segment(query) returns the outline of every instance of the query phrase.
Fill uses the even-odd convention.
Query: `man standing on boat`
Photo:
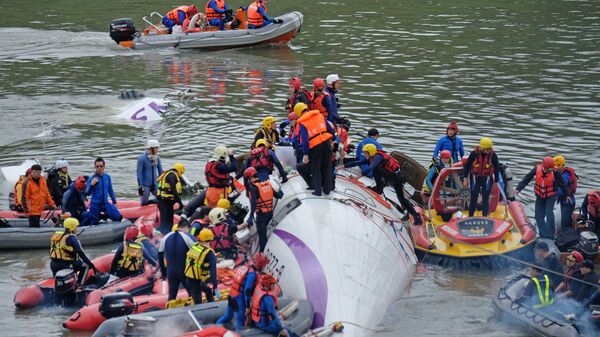
[[[149,139],[146,146],[147,150],[138,157],[137,164],[138,193],[140,197],[140,202],[142,206],[150,204],[149,200],[150,194],[154,195],[156,198],[157,179],[163,172],[162,164],[158,153],[160,145],[158,141],[154,139]]]
[[[482,216],[487,218],[489,211],[489,199],[492,189],[494,183],[499,181],[500,167],[498,158],[496,154],[493,150],[493,144],[491,139],[483,136],[480,140],[480,145],[471,152],[464,167],[464,172],[463,187],[466,188],[469,186],[468,181],[470,172],[472,175],[471,183],[474,181],[474,185],[471,185],[471,196],[469,206],[469,216],[473,217],[477,208],[479,194],[482,194]]]
[[[327,94],[327,96],[323,98],[323,103],[328,113],[328,120],[335,124],[335,128],[342,120],[338,113],[338,109],[340,105],[336,96],[340,87],[341,81],[338,74],[328,74],[325,80],[326,84],[324,90]]]
[[[437,158],[439,153],[444,150],[448,150],[452,155],[453,162],[456,163],[464,156],[464,151],[462,139],[457,135],[459,131],[458,126],[456,122],[450,122],[446,129],[446,135],[441,137],[438,141],[434,150],[433,158]]]
[[[157,204],[160,215],[160,225],[158,228],[161,233],[166,234],[170,232],[173,226],[174,208],[175,204],[179,204],[179,209],[183,210],[183,204],[181,200],[182,186],[182,176],[185,172],[185,166],[181,163],[175,163],[171,169],[162,173],[158,178]]]
[[[46,204],[52,208],[57,208],[50,194],[45,178],[41,175],[42,167],[37,164],[31,166],[31,172],[24,190],[24,195],[26,203],[24,203],[25,207],[25,212],[29,212],[29,227],[40,227],[40,218]]]
[[[180,6],[173,9],[166,14],[162,19],[162,24],[169,28],[169,33],[172,33],[174,26],[179,25],[183,25],[183,23],[187,18],[188,20],[198,12],[197,7],[193,4],[189,6]]]
[[[180,285],[184,286],[190,295],[191,293],[185,274],[185,269],[187,253],[194,244],[195,240],[189,233],[189,221],[182,221],[176,229],[164,236],[159,245],[158,252],[158,262],[160,267],[162,280],[167,280],[169,287],[169,294],[168,301],[176,299]]]
[[[568,188],[568,193],[564,194],[562,190],[557,190],[557,199],[560,204],[561,214],[561,229],[569,228],[572,224],[572,217],[576,202],[575,195],[577,188],[577,175],[572,167],[567,167],[565,158],[561,155],[553,157],[555,169],[558,174],[562,175],[563,180]]]
[[[116,206],[117,202],[113,188],[111,177],[105,173],[105,161],[99,157],[94,161],[95,173],[87,180],[86,189],[86,195],[91,195],[88,217],[84,219],[82,226],[89,225],[94,225],[98,224],[102,211],[110,220],[117,221],[122,221],[122,216]],[[109,195],[112,201],[112,204],[108,202]]]
[[[227,3],[223,0],[209,0],[206,4],[205,8],[206,18],[208,21],[209,25],[217,27],[221,30],[225,30],[225,24],[228,18],[226,14],[229,10]],[[229,14],[229,19],[231,16]]]
[[[247,195],[250,201],[250,210],[248,220],[248,225],[251,226],[254,224],[255,214],[256,212],[256,218],[257,232],[259,239],[260,252],[264,252],[267,242],[267,228],[273,216],[274,202],[274,197],[280,199],[284,196],[282,191],[274,191],[273,187],[268,179],[263,181],[259,178],[256,168],[250,167],[245,170],[243,174]]]

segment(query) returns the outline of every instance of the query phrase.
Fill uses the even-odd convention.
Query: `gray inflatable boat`
[[[220,301],[173,309],[164,310],[113,318],[103,322],[93,335],[95,337],[140,336],[173,337],[182,335],[199,329],[199,326],[204,327],[212,324],[225,313],[227,301]],[[284,322],[288,328],[298,335],[302,335],[311,327],[314,313],[312,306],[307,300],[296,300],[282,297],[279,301],[280,311],[297,306]],[[240,331],[241,336],[273,336],[255,328],[251,328]]]

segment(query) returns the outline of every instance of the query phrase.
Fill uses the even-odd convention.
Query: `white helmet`
[[[147,141],[146,148],[159,148],[160,146],[160,144],[158,140],[152,139],[150,139]]]
[[[63,159],[60,159],[56,161],[55,166],[56,169],[60,169],[68,167],[68,163],[67,161]]]
[[[214,161],[219,160],[225,160],[228,156],[228,151],[227,147],[223,146],[224,145],[220,145],[214,148],[212,160]]]
[[[328,85],[330,85],[335,82],[340,80],[338,74],[330,74],[326,77],[326,81]]]
[[[212,225],[216,225],[225,222],[227,219],[226,210],[223,208],[219,208],[217,207],[212,209],[209,213],[209,218],[211,222]]]

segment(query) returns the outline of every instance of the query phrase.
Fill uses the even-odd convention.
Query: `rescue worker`
[[[271,275],[267,273],[262,275],[255,289],[251,300],[250,313],[251,320],[254,324],[256,328],[277,336],[296,336],[292,331],[285,327],[278,314],[278,297],[280,290],[276,279]]]
[[[79,273],[82,269],[84,261],[96,274],[100,272],[99,271],[83,250],[79,241],[76,235],[76,230],[79,225],[79,221],[74,218],[66,218],[63,224],[64,230],[57,230],[50,239],[50,257],[51,259],[50,266],[53,276],[59,271],[68,268],[73,269],[75,273]],[[83,275],[80,275],[80,282]]]
[[[356,160],[361,161],[365,159],[363,153],[363,147],[368,144],[373,144],[377,150],[383,150],[382,145],[378,141],[380,134],[378,130],[374,128],[368,130],[367,137],[362,140],[356,147]],[[364,164],[360,166],[361,172],[365,172],[369,166],[368,164]],[[372,175],[367,175],[368,177],[372,177]]]
[[[482,216],[487,217],[489,213],[489,199],[494,182],[499,182],[500,167],[498,158],[493,149],[493,144],[491,139],[487,137],[481,137],[479,146],[474,149],[470,154],[464,167],[464,172],[462,180],[464,189],[469,187],[468,181],[469,174],[471,174],[471,196],[469,206],[469,216],[474,216],[477,208],[479,193],[482,197]]]
[[[567,186],[567,191],[566,195],[562,190],[557,190],[557,200],[560,204],[561,214],[561,229],[570,228],[572,225],[572,217],[576,202],[575,194],[577,189],[577,176],[573,168],[565,166],[566,161],[563,155],[558,155],[553,157],[554,165],[558,174],[562,176],[563,180]]]
[[[547,243],[543,241],[538,241],[534,248],[534,253],[536,261],[543,268],[552,272],[553,273],[548,273],[548,275],[552,281],[552,284],[557,285],[562,281],[563,269],[562,265],[558,256],[550,251]]]
[[[333,187],[332,149],[331,140],[335,136],[335,131],[326,121],[323,115],[317,110],[308,111],[307,107],[302,103],[297,103],[302,110],[301,115],[298,119],[298,133],[297,138],[302,147],[304,168],[309,168],[308,170],[298,167],[298,171],[304,179],[310,189],[314,187],[313,195],[320,196],[324,193],[328,196]]]
[[[600,236],[600,190],[592,190],[587,193],[584,198],[581,206],[582,220],[585,221],[589,220],[593,222],[596,234]]]
[[[149,255],[154,261],[158,261],[158,249],[152,241],[154,234],[154,226],[151,224],[145,224],[140,227],[138,236],[135,240],[135,242],[142,245]]]
[[[404,195],[404,187],[405,179],[403,173],[401,172],[399,163],[392,157],[382,150],[378,150],[374,144],[367,144],[362,148],[364,157],[363,161],[358,161],[350,162],[340,166],[340,169],[344,167],[348,168],[362,165],[368,163],[369,165],[366,170],[362,172],[364,176],[372,173],[375,179],[376,183],[375,191],[381,195],[386,184],[393,187],[395,191],[402,208],[407,211],[407,218],[408,214],[412,215],[414,225],[421,225],[421,220],[420,216],[416,211],[411,203]]]
[[[183,25],[184,21],[192,18],[198,11],[196,6],[193,4],[189,6],[180,6],[173,9],[168,12],[162,19],[162,24],[169,29],[169,33],[173,33],[173,27],[176,25]]]
[[[574,251],[566,257],[566,263],[567,269],[565,273],[565,276],[559,286],[555,289],[555,293],[558,294],[558,297],[567,298],[571,298],[577,294],[581,283],[576,281],[583,278],[580,268],[584,260],[583,256],[579,251]]]
[[[535,309],[543,309],[553,304],[554,302],[554,294],[552,280],[545,274],[542,271],[539,267],[531,267],[530,274],[531,278],[522,295],[517,301],[525,304]]]
[[[71,177],[69,176],[68,169],[68,163],[65,159],[60,159],[55,162],[54,169],[49,172],[47,179],[48,188],[54,202],[57,206],[61,206],[64,193],[67,191],[72,181]]]
[[[554,240],[556,232],[555,230],[554,207],[557,191],[561,189],[564,195],[568,195],[568,189],[560,174],[555,174],[554,169],[554,162],[552,157],[544,157],[542,163],[535,166],[522,180],[516,187],[516,191],[517,195],[526,187],[531,180],[535,177],[535,187],[534,189],[536,197],[535,208],[535,218],[539,231],[540,237]]]
[[[258,128],[255,134],[254,143],[261,139],[268,141],[268,146],[270,149],[272,145],[278,143],[280,139],[280,136],[277,130],[276,118],[273,116],[268,116],[262,119],[262,127]]]
[[[583,277],[582,278],[583,281],[580,286],[577,292],[573,298],[577,301],[581,303],[585,302],[588,299],[595,293],[596,289],[594,285],[598,284],[600,278],[598,274],[594,272],[594,263],[590,260],[586,260],[580,265],[580,270]]]
[[[268,265],[269,261],[265,254],[259,252],[254,254],[251,260],[245,265],[240,266],[235,269],[235,275],[230,290],[227,307],[223,316],[216,321],[216,324],[228,324],[235,315],[235,330],[239,331],[244,327],[245,321],[245,317],[248,316],[253,294],[260,276],[266,266]]]
[[[249,156],[244,163],[241,170],[236,176],[238,180],[247,168],[252,167],[258,171],[258,176],[261,181],[268,180],[270,175],[273,173],[273,168],[277,167],[278,171],[283,183],[288,182],[287,174],[275,153],[268,148],[268,142],[264,139],[260,139],[256,141],[255,146],[250,152]]]
[[[280,143],[286,143],[291,144],[294,150],[294,154],[296,158],[296,164],[301,164],[303,155],[301,146],[298,142],[297,135],[298,131],[298,127],[297,120],[299,115],[301,115],[301,111],[299,111],[298,115],[294,112],[288,114],[287,120],[283,122],[279,125],[279,132],[281,136]],[[301,102],[303,105],[296,104],[295,107],[298,107],[299,110],[303,110],[307,105]],[[285,127],[289,125],[290,127],[289,135],[285,132]]]
[[[328,119],[336,126],[340,123],[342,119],[339,115],[338,110],[341,105],[339,104],[339,100],[336,96],[340,87],[341,83],[340,79],[338,74],[330,74],[325,78],[326,85],[323,92],[329,94],[323,98],[323,103],[328,114]]]
[[[45,178],[41,176],[42,168],[39,164],[34,164],[31,168],[31,173],[27,181],[24,192],[26,203],[25,212],[29,212],[29,227],[40,227],[40,218],[46,204],[47,205],[52,208],[57,208],[49,192]]]
[[[458,136],[459,130],[458,126],[456,122],[450,122],[446,129],[446,135],[442,136],[438,141],[434,150],[433,154],[433,158],[437,158],[440,151],[446,150],[450,151],[452,156],[453,162],[458,162],[465,155],[464,151],[462,139]]]
[[[139,229],[133,225],[125,229],[124,240],[119,246],[116,251],[112,261],[109,273],[115,275],[120,278],[137,276],[144,272],[144,260],[148,261],[152,266],[156,266],[156,262],[142,244],[135,241],[139,234]]]
[[[190,218],[191,223],[191,227],[190,234],[195,237],[199,234],[200,230],[210,227],[210,220],[209,215],[212,208],[206,206],[202,206],[198,212],[197,216],[198,217],[194,219]]]
[[[189,233],[189,223],[185,221],[180,223],[176,229],[164,236],[159,245],[158,252],[158,260],[163,280],[167,279],[169,287],[169,295],[168,300],[172,300],[176,299],[180,284],[184,286],[190,295],[191,293],[185,275],[185,269],[187,253],[194,244],[195,240]]]
[[[423,185],[423,189],[422,198],[425,203],[428,202],[429,199],[433,190],[433,187],[440,172],[445,168],[450,168],[452,165],[452,160],[450,151],[446,150],[442,150],[439,155],[439,159],[435,157],[430,166],[429,170]]]
[[[329,92],[325,90],[325,81],[321,78],[316,78],[313,83],[313,89],[310,93],[310,102],[309,106],[311,110],[317,110],[323,115],[325,119],[337,124],[339,117],[337,114],[337,107],[335,107],[335,103],[334,98],[332,98]]]
[[[61,208],[62,214],[69,213],[70,216],[75,218],[83,224],[83,220],[89,216],[86,210],[86,199],[85,195],[86,183],[86,178],[83,176],[79,176],[74,182],[70,184],[69,188],[64,194]]]
[[[205,7],[206,18],[210,26],[219,27],[220,30],[224,30],[226,22],[231,19],[231,12],[227,4],[224,0],[208,0]]]
[[[199,241],[192,245],[186,254],[185,265],[185,275],[187,279],[188,287],[188,291],[195,304],[202,304],[202,294],[203,292],[208,302],[213,302],[215,294],[219,300],[221,295],[218,289],[217,274],[217,259],[214,251],[209,245],[214,237],[213,232],[208,229],[202,229],[197,236]],[[208,280],[212,286],[212,288],[207,285]]]
[[[27,168],[25,175],[21,175],[16,183],[13,189],[13,200],[14,206],[10,209],[20,212],[24,212],[26,205],[25,196],[24,192],[26,187],[26,182],[28,178],[31,173],[31,168]]]
[[[185,168],[183,164],[179,163],[175,163],[171,169],[164,172],[158,177],[157,205],[160,213],[160,225],[158,229],[161,233],[166,234],[170,232],[173,226],[174,208],[175,204],[179,205],[180,211],[184,208],[181,200],[182,186],[182,176],[185,172]]]
[[[91,196],[88,216],[81,225],[94,225],[98,224],[102,211],[110,220],[117,221],[122,221],[122,216],[116,206],[117,202],[113,188],[111,178],[105,171],[105,161],[99,157],[94,161],[95,173],[87,179],[85,194]],[[112,204],[108,202],[108,197],[112,199]]]
[[[237,231],[238,227],[230,222],[225,209],[216,207],[211,210],[209,214],[210,223],[209,229],[213,232],[214,236],[210,243],[210,247],[223,256],[228,259],[237,259],[237,249],[234,240],[234,235]]]
[[[154,200],[150,201],[149,199],[151,194],[155,197],[157,196],[157,178],[163,173],[163,169],[159,153],[160,144],[156,139],[151,139],[147,141],[146,148],[148,149],[137,158],[137,172],[138,194],[140,197],[140,202],[142,206],[157,202]]]
[[[228,198],[231,178],[230,173],[237,172],[237,163],[236,159],[233,155],[233,151],[229,150],[224,146],[222,145],[215,147],[212,157],[205,167],[205,175],[208,186],[206,194],[206,205],[212,208],[216,207],[216,203],[221,199]]]
[[[281,190],[275,192],[269,180],[263,181],[260,180],[256,169],[250,167],[244,171],[244,180],[249,182],[246,185],[246,192],[250,202],[250,210],[248,220],[247,219],[248,226],[253,226],[256,212],[256,222],[260,248],[258,252],[264,252],[267,242],[267,228],[273,216],[274,202],[273,197],[280,199],[284,196]]]
[[[300,78],[294,76],[289,82],[289,90],[290,96],[286,103],[286,109],[290,114],[294,112],[294,108],[297,103],[301,102],[307,105],[309,104],[310,94],[307,90],[302,88],[302,82]],[[281,124],[280,127],[281,130]]]
[[[283,23],[283,20],[271,18],[267,16],[266,11],[265,0],[257,0],[248,6],[247,11],[247,15],[248,29],[256,29],[261,28],[272,23],[278,24]]]

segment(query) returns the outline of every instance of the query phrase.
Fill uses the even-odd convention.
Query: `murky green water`
[[[91,173],[95,156],[105,157],[119,197],[135,197],[135,160],[148,137],[160,138],[164,163],[184,162],[192,179],[198,179],[209,152],[219,142],[240,150],[246,147],[262,117],[273,113],[283,120],[288,78],[301,75],[305,82],[336,71],[344,81],[340,93],[341,113],[353,119],[352,140],[358,141],[368,128],[379,127],[385,147],[405,151],[426,165],[435,144],[450,119],[458,121],[466,148],[471,149],[482,135],[492,137],[500,160],[509,162],[518,180],[543,156],[563,153],[580,176],[580,194],[600,184],[597,174],[600,163],[600,4],[595,1],[398,1],[394,0],[319,2],[273,1],[268,8],[271,15],[297,9],[306,15],[301,35],[289,47],[207,52],[168,50],[132,51],[119,49],[107,36],[108,22],[117,17],[132,17],[141,28],[141,17],[153,11],[164,12],[177,3],[162,1],[113,1],[89,2],[57,0],[0,2],[0,11],[7,13],[0,24],[0,165],[16,164],[33,157],[48,165],[60,157],[68,158],[73,174]],[[514,327],[497,321],[489,303],[508,273],[485,275],[430,268],[415,278],[411,292],[385,317],[385,336],[461,335],[466,336],[522,336]],[[45,309],[19,313],[12,308],[12,295],[19,286],[49,274],[47,252],[0,253],[0,307],[2,331],[13,336],[62,335],[61,321],[69,315],[66,310]],[[172,109],[162,122],[150,124],[135,124],[114,118],[127,103],[116,98],[120,91],[131,88],[143,89],[149,96],[161,97],[190,89],[192,96]],[[2,181],[1,204],[4,209],[9,186]],[[533,201],[530,189],[522,198],[527,202]],[[109,247],[91,250],[98,255]],[[231,2],[233,8],[247,3]]]

